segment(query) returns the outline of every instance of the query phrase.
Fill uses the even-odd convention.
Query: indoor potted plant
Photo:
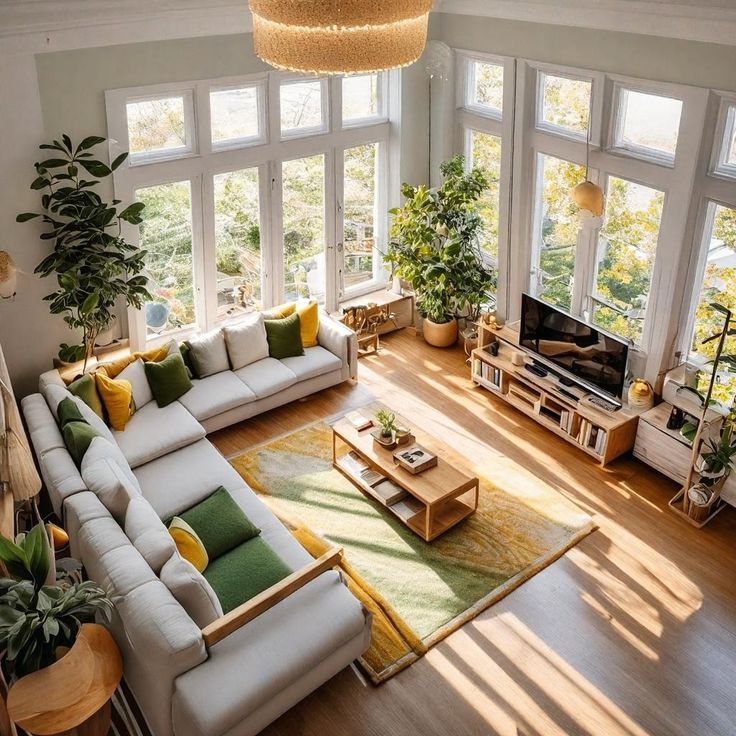
[[[36,176],[30,188],[41,192],[42,213],[21,213],[15,220],[24,222],[40,216],[49,229],[40,237],[53,243],[53,251],[37,265],[35,272],[44,277],[56,274],[57,289],[45,297],[52,314],[61,314],[70,328],[82,331],[82,343],[76,344],[62,343],[58,357],[65,362],[85,361],[84,368],[92,354],[98,334],[110,325],[116,303],[121,299],[129,306],[139,308],[151,297],[147,290],[147,279],[143,274],[146,253],[122,238],[122,223],[141,224],[144,204],[137,202],[121,208],[120,200],[104,201],[97,191],[102,180],[110,176],[127,158],[127,153],[121,153],[109,166],[93,156],[92,149],[106,142],[101,136],[89,136],[75,146],[65,133],[60,139],[41,145],[41,149],[53,151],[52,157],[35,164]]]
[[[30,532],[18,536],[15,543],[0,536],[0,560],[11,577],[0,578],[0,648],[4,649],[3,668],[4,674],[11,682],[54,663],[73,646],[83,623],[94,621],[96,613],[101,613],[109,620],[113,605],[102,589],[91,581],[83,581],[64,571],[55,582],[49,582],[49,576],[56,578],[51,562],[50,546],[46,529],[40,522]]]
[[[384,258],[391,265],[394,275],[409,282],[416,293],[418,310],[425,319],[424,336],[429,344],[442,347],[453,344],[457,337],[457,316],[476,320],[482,306],[490,301],[496,283],[495,272],[486,265],[479,244],[482,223],[478,211],[478,200],[489,184],[485,174],[477,167],[466,173],[463,156],[456,156],[441,164],[442,186],[435,188],[403,184],[402,193],[406,200],[402,207],[393,209],[392,238]]]
[[[395,414],[384,409],[380,409],[376,414],[376,420],[379,426],[377,430],[373,435],[376,440],[381,444],[388,447],[393,446],[396,440],[396,419]]]

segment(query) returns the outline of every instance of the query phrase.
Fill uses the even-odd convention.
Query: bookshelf
[[[606,412],[589,402],[589,395],[582,387],[561,385],[555,376],[538,377],[526,370],[523,365],[515,365],[512,360],[513,353],[521,352],[518,346],[518,332],[508,326],[493,329],[480,322],[478,346],[471,354],[471,379],[476,384],[538,422],[543,427],[577,447],[604,466],[634,448],[639,414],[626,406],[615,412]],[[498,355],[494,356],[486,349],[497,341],[499,345]],[[575,397],[561,393],[561,389]]]

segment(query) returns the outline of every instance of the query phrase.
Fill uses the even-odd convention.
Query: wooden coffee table
[[[386,449],[374,440],[371,434],[372,427],[358,432],[349,421],[343,418],[333,425],[333,465],[367,495],[390,510],[408,527],[428,543],[469,516],[477,510],[479,497],[479,480],[463,471],[443,458],[450,452],[445,446],[423,433],[412,428],[416,442],[438,456],[438,465],[415,475],[395,463],[393,457],[394,449]],[[383,498],[350,467],[351,463],[346,457],[351,450],[377,473],[384,476],[409,494],[403,502],[387,505]],[[338,440],[348,446],[349,450],[338,455]],[[364,410],[365,417],[373,416],[373,412]]]

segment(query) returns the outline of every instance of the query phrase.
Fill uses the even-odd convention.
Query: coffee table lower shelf
[[[362,491],[366,495],[389,510],[409,528],[427,542],[433,540],[475,512],[478,505],[479,484],[477,477],[469,482],[466,488],[459,489],[453,497],[447,498],[432,504],[426,504],[413,495],[409,483],[402,483],[393,475],[390,480],[405,490],[413,503],[421,507],[417,512],[410,512],[405,503],[387,504],[374,488],[353,472],[349,468],[343,461],[346,456],[334,457],[333,466]],[[372,465],[362,454],[358,453],[362,459]],[[380,467],[376,467],[377,472],[383,472]]]

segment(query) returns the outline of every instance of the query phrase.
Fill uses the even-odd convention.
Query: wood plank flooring
[[[431,650],[423,659],[380,687],[363,684],[350,669],[343,671],[265,730],[265,736],[398,736],[417,733],[426,736],[586,734],[640,736],[734,736],[736,732],[736,510],[729,508],[702,532],[688,526],[666,509],[676,485],[632,458],[620,459],[603,471],[581,452],[471,383],[463,351],[432,349],[406,330],[383,338],[381,354],[360,360],[360,382],[343,385],[212,435],[212,440],[226,455],[379,398],[498,477],[514,473],[532,473],[593,515],[600,528],[556,562]]]

